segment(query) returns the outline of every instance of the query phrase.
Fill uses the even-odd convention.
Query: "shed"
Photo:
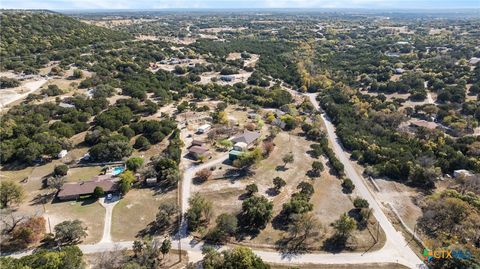
[[[203,141],[194,139],[191,144],[193,146],[202,146],[206,143]]]
[[[204,133],[210,129],[211,127],[211,125],[209,124],[204,124],[200,126],[197,129],[197,133]]]
[[[233,150],[238,151],[245,151],[248,147],[247,143],[243,142],[238,142],[234,144],[233,149]]]
[[[152,186],[157,184],[157,178],[151,177],[153,178],[149,178],[145,179],[145,184],[148,186]]]
[[[231,150],[229,153],[229,160],[232,161],[236,160],[242,153],[243,155],[243,152],[235,150]]]
[[[66,150],[62,150],[58,153],[57,157],[60,159],[63,158],[67,155],[68,151]]]

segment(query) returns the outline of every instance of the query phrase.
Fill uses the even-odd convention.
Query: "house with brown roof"
[[[77,199],[82,196],[89,195],[93,194],[96,187],[101,187],[105,193],[110,193],[114,192],[118,190],[118,180],[113,178],[111,175],[100,175],[93,178],[92,180],[72,183],[65,183],[57,194],[58,198],[63,201],[68,200],[72,200]]]
[[[202,146],[193,146],[188,149],[189,151],[189,155],[196,160],[200,159],[200,158],[209,156],[209,149]]]
[[[262,135],[258,132],[245,130],[244,133],[231,139],[231,141],[235,144],[240,142],[244,143],[249,147]]]

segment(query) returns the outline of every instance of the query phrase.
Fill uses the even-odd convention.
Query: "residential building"
[[[101,187],[105,193],[110,193],[114,192],[118,190],[118,181],[109,175],[100,175],[93,178],[92,180],[72,183],[65,183],[57,194],[57,198],[63,201],[68,200],[74,200],[86,195],[92,195],[96,187]]]

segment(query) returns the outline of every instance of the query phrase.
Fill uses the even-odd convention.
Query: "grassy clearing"
[[[44,213],[47,220],[47,230],[49,221],[52,230],[55,225],[63,221],[79,219],[86,225],[88,234],[87,238],[84,241],[84,243],[95,243],[101,240],[103,232],[105,209],[96,201],[89,199],[89,200],[61,202],[48,204],[45,205],[46,212]]]
[[[68,172],[67,179],[67,181],[71,182],[80,181],[90,180],[95,176],[99,175],[102,171],[102,167],[100,166],[91,166],[87,167],[82,167],[70,168]]]
[[[252,183],[257,184],[259,190],[258,194],[265,196],[274,203],[273,214],[274,218],[281,212],[283,204],[289,201],[292,194],[297,191],[296,186],[304,180],[314,185],[315,192],[310,201],[314,206],[313,212],[322,225],[320,236],[311,240],[310,247],[316,251],[320,251],[325,240],[335,233],[331,223],[338,219],[341,214],[351,212],[353,208],[352,198],[342,192],[341,182],[337,177],[330,174],[326,161],[323,157],[318,159],[324,163],[325,170],[320,177],[312,179],[307,176],[307,171],[311,169],[311,164],[315,159],[306,153],[312,143],[295,133],[289,134],[281,131],[273,142],[277,145],[269,157],[258,164],[253,176],[236,180],[220,179],[210,180],[200,185],[194,185],[191,191],[200,193],[213,203],[213,220],[209,227],[213,227],[215,217],[225,212],[236,214],[240,212],[245,186]],[[274,247],[277,241],[285,237],[285,231],[275,229],[270,222],[258,235],[252,238],[248,237],[238,243],[252,246],[269,248]],[[377,231],[371,226],[367,229],[354,231],[356,251],[374,250],[384,245],[384,232],[380,230],[380,241],[376,245],[371,234]],[[272,179],[277,176],[281,177],[288,183],[278,195],[269,194],[269,190],[273,185]],[[294,162],[285,166],[281,158],[290,151],[294,156]],[[229,167],[224,165],[221,170],[217,169],[214,173],[214,178],[220,175]]]
[[[166,193],[156,194],[154,190],[148,189],[133,189],[123,197],[113,209],[112,224],[112,238],[114,241],[131,240],[136,239],[139,232],[144,229],[154,220],[157,213],[159,205],[163,202],[177,202],[177,189],[173,190]]]

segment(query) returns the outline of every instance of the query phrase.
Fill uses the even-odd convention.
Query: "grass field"
[[[338,219],[341,214],[350,212],[354,207],[350,196],[342,192],[341,181],[337,177],[330,174],[324,158],[317,159],[324,163],[325,170],[320,177],[312,179],[307,176],[307,171],[311,169],[311,164],[315,159],[306,153],[310,150],[311,142],[294,133],[290,134],[281,131],[273,142],[277,145],[268,158],[260,162],[251,177],[234,180],[224,179],[212,179],[204,183],[193,186],[192,191],[198,192],[209,200],[213,202],[213,216],[210,227],[215,224],[214,218],[224,212],[236,214],[240,212],[246,185],[253,183],[257,185],[259,190],[258,195],[263,195],[274,203],[273,218],[281,212],[283,204],[289,201],[292,194],[297,191],[296,186],[303,181],[309,182],[314,186],[315,192],[310,201],[314,206],[313,212],[322,225],[319,236],[311,239],[310,247],[314,250],[321,251],[324,241],[335,233],[331,223]],[[270,222],[266,228],[253,238],[247,237],[238,243],[252,246],[269,248],[274,247],[277,241],[285,237],[285,232],[274,228]],[[353,231],[357,251],[377,249],[384,245],[384,233],[380,229],[380,241],[376,244],[371,234],[374,227],[369,226],[370,230],[366,229]],[[272,179],[277,176],[281,177],[288,183],[277,196],[270,194],[269,190],[273,185]],[[290,151],[294,156],[294,162],[283,167],[282,157]],[[229,167],[223,165],[221,170],[217,169],[214,173],[214,177]]]
[[[175,189],[166,193],[156,194],[154,190],[148,189],[133,189],[125,195],[113,209],[112,224],[112,240],[117,241],[132,240],[136,239],[139,232],[144,229],[154,220],[157,213],[159,205],[163,202],[177,202],[177,190]]]
[[[96,201],[89,199],[90,200],[60,202],[47,204],[45,206],[46,211],[44,216],[47,220],[47,229],[49,229],[49,223],[52,230],[54,226],[62,221],[80,219],[86,226],[88,235],[84,242],[87,243],[95,243],[101,240],[103,232],[105,209]]]

